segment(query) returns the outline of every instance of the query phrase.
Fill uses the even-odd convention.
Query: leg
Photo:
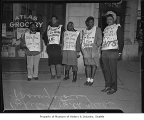
[[[91,78],[91,69],[90,65],[86,65],[85,69],[86,68],[85,70],[86,74],[87,79],[88,78]]]
[[[109,55],[110,59],[109,57],[110,61],[109,64],[110,62],[110,70],[112,78],[112,80],[110,86],[112,90],[108,92],[110,93],[107,94],[113,94],[116,90],[117,92],[117,62],[118,56],[118,52],[113,52]]]
[[[33,57],[35,58],[33,59],[34,63],[34,73],[33,78],[34,76],[35,80],[38,80],[38,76],[39,64],[40,58],[40,54]]]
[[[71,67],[70,65],[65,65],[65,78],[62,80],[68,80],[69,78],[69,71]]]
[[[97,66],[96,65],[92,65],[91,68],[92,68],[91,73],[91,77],[93,80],[96,73]]]
[[[91,77],[90,81],[88,85],[91,86],[93,83],[94,77],[96,72],[97,66],[95,65],[91,65]]]
[[[28,76],[28,80],[31,80],[33,76],[33,56],[27,56],[27,66]]]
[[[110,85],[112,77],[111,79],[111,75],[109,63],[108,52],[109,51],[102,51],[102,59],[104,71],[105,85],[105,89],[102,90],[102,92],[105,92],[111,89],[110,87],[112,87]]]
[[[110,83],[112,78],[111,77],[110,67],[109,63],[109,59],[107,55],[107,51],[103,51],[102,54],[102,58],[104,70],[105,76],[105,87],[110,87]]]
[[[56,66],[57,76],[58,80],[61,76],[61,65],[59,64],[57,65]]]
[[[54,79],[56,74],[55,65],[50,65],[51,71],[51,79]]]
[[[77,78],[77,73],[78,69],[77,65],[72,65],[73,73],[73,81],[71,82],[76,82]]]
[[[87,80],[84,84],[84,85],[88,85],[90,81],[91,75],[91,69],[90,65],[86,65],[85,69]]]

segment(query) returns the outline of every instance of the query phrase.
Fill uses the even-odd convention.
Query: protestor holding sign
[[[76,82],[77,78],[77,73],[78,69],[77,62],[77,58],[81,56],[79,55],[80,49],[80,32],[75,30],[74,27],[74,26],[73,22],[69,22],[67,26],[67,30],[64,33],[64,37],[62,46],[63,54],[62,64],[65,64],[65,76],[64,80],[68,80],[69,78],[69,71],[71,68],[72,66],[73,76],[73,81],[71,82]]]
[[[104,34],[102,46],[102,59],[104,68],[105,84],[105,89],[102,90],[102,92],[107,92],[107,94],[112,94],[116,92],[117,90],[117,61],[121,54],[123,49],[124,43],[123,32],[121,27],[120,24],[117,24],[115,23],[116,19],[116,14],[114,12],[111,11],[107,12],[106,17],[106,18],[108,26],[104,29]]]
[[[38,80],[38,71],[40,58],[40,54],[43,50],[43,42],[41,37],[40,32],[36,32],[36,25],[35,23],[31,23],[30,25],[30,29],[25,32],[23,36],[22,35],[21,47],[25,47],[26,48],[27,62],[28,77],[28,81],[32,80],[32,78],[35,78],[33,79]]]
[[[61,77],[61,71],[62,57],[61,52],[62,38],[62,34],[64,30],[64,27],[63,26],[58,24],[58,20],[57,16],[52,16],[52,21],[50,25],[48,25],[47,29],[44,34],[43,37],[44,40],[47,47],[47,51],[49,58],[49,63],[51,70],[51,79],[54,79],[57,74],[57,79],[60,79]]]
[[[94,25],[94,18],[90,16],[90,17],[87,18],[85,23],[87,27],[83,32],[82,42],[81,49],[83,54],[86,71],[86,75],[87,79],[85,83],[84,84],[84,85],[88,85],[90,86],[92,85],[94,81],[94,77],[96,72],[97,66],[99,66],[100,52],[100,48],[102,41],[102,33],[100,28],[95,26]]]

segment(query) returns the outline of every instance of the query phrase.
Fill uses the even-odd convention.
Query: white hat
[[[114,12],[110,11],[109,11],[105,14],[107,15],[111,14],[113,17],[115,22],[116,18],[116,14]]]

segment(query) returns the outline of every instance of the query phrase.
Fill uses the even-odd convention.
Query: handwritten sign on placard
[[[74,32],[66,31],[64,34],[64,49],[62,50],[74,50],[75,52],[76,45],[76,41],[79,34],[79,32]]]
[[[41,50],[40,45],[40,33],[38,32],[35,33],[37,34],[31,34],[27,32],[26,34],[25,32],[25,37],[26,45],[30,51],[40,51]]]
[[[62,25],[57,26],[59,27],[52,27],[48,26],[48,30],[47,33],[49,40],[49,44],[59,44],[60,40],[60,36],[61,30]]]

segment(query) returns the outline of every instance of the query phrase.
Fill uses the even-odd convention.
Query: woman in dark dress
[[[47,29],[44,34],[43,37],[44,40],[47,47],[47,51],[49,58],[49,63],[51,71],[51,79],[54,79],[57,74],[57,79],[60,79],[61,77],[61,69],[62,59],[61,50],[62,38],[62,34],[64,30],[64,27],[63,26],[58,24],[58,20],[57,16],[52,16],[52,20],[50,24],[51,25],[48,25]]]

